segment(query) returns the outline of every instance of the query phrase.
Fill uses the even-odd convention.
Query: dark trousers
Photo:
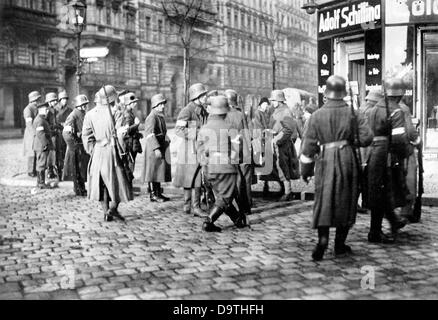
[[[49,151],[45,151],[41,152],[36,152],[36,168],[37,172],[41,172],[47,169],[49,157]]]
[[[27,166],[27,172],[30,174],[35,174],[36,172],[36,156],[34,152],[34,156],[28,157]]]
[[[104,213],[108,213],[106,212],[110,209],[113,210],[117,210],[119,204],[117,202],[113,201],[112,201],[107,188],[103,182],[101,178],[100,185],[100,186],[103,197],[103,201],[101,201],[101,203]]]
[[[251,192],[252,180],[252,166],[248,164],[242,164],[241,163],[240,168],[242,175],[238,175],[237,180],[239,198],[246,202],[249,207],[252,207],[252,196]]]
[[[335,242],[335,247],[341,246],[346,243],[345,242],[348,235],[349,229],[349,227],[337,227],[336,229]],[[322,247],[327,247],[329,239],[329,227],[319,227],[318,230],[319,245],[324,246]]]

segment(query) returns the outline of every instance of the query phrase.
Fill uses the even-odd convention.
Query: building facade
[[[303,1],[274,0],[270,1],[206,0],[201,1],[167,0],[110,0],[87,0],[87,17],[86,26],[81,36],[81,47],[106,47],[110,50],[107,56],[94,62],[83,61],[82,66],[81,92],[87,94],[92,101],[95,92],[104,84],[113,84],[118,90],[127,89],[135,92],[140,99],[146,115],[150,110],[150,96],[162,91],[169,98],[168,118],[175,118],[184,104],[184,67],[186,61],[190,83],[203,82],[211,89],[236,88],[247,105],[253,104],[262,96],[268,95],[273,85],[274,78],[276,88],[294,87],[316,93],[317,86],[316,63],[316,30],[315,17],[306,15],[300,8]],[[0,128],[24,128],[22,112],[27,104],[27,94],[33,90],[39,90],[42,94],[52,91],[60,91],[65,88],[71,97],[79,93],[76,78],[76,63],[77,51],[76,36],[66,21],[68,0],[7,0],[0,3],[1,26],[0,33]],[[174,12],[169,11],[169,4],[178,9]],[[272,73],[275,64],[275,79]],[[273,54],[277,60],[273,64]]]

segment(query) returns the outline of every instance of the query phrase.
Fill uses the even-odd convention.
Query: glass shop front
[[[325,82],[331,74],[341,75],[347,79],[358,83],[358,99],[362,104],[368,91],[373,88],[381,88],[382,79],[388,77],[401,77],[406,85],[406,90],[403,102],[410,107],[415,122],[419,124],[424,144],[424,153],[438,154],[438,0],[368,0],[366,1],[346,1],[322,8],[318,11],[318,42],[319,102],[322,106]]]

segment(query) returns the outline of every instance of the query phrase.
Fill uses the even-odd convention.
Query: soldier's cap
[[[167,100],[163,94],[160,93],[153,96],[152,96],[151,100],[151,104],[152,108],[155,108],[159,106],[160,104],[167,103]]]
[[[43,102],[45,103],[38,104],[37,107],[38,109],[43,107],[47,107],[48,109],[49,105],[48,102]]]
[[[270,100],[272,101],[285,102],[286,100],[284,93],[282,90],[273,90],[269,99]]]
[[[54,92],[50,92],[46,94],[45,98],[45,102],[47,102],[58,101],[58,97],[56,93]]]
[[[366,97],[365,100],[373,101],[377,102],[383,99],[383,95],[381,91],[382,90],[370,90],[370,91]]]
[[[127,92],[127,93],[120,97],[125,106],[126,106],[132,103],[140,101],[137,99],[134,92]]]
[[[31,92],[30,92],[28,96],[29,102],[30,103],[35,101],[41,98],[41,94],[37,91],[33,91]]]
[[[212,115],[222,115],[227,114],[230,110],[230,109],[227,96],[222,95],[217,95],[219,96],[214,96],[210,97],[210,102],[209,113]]]
[[[76,108],[84,105],[89,103],[89,101],[86,95],[82,94],[76,96],[74,100],[74,105]]]
[[[189,89],[189,100],[192,101],[193,101],[199,98],[208,93],[208,91],[202,83],[194,83]]]
[[[69,99],[67,92],[64,90],[60,92],[58,96],[58,99],[59,101],[63,99]]]

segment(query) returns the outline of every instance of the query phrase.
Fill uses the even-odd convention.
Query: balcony
[[[26,29],[37,30],[38,32],[53,33],[57,33],[57,19],[56,14],[22,7],[16,5],[10,4],[5,4],[3,8],[3,20],[6,25],[12,25],[18,30],[22,29]]]
[[[0,65],[1,80],[3,83],[38,84],[44,83],[47,84],[57,84],[57,69],[52,67],[44,66],[33,66],[21,64],[17,65]]]
[[[103,84],[108,83],[118,88],[135,87],[140,85],[141,81],[140,77],[129,77],[122,74],[118,74],[94,73],[84,72],[83,77],[83,87],[101,87]]]

